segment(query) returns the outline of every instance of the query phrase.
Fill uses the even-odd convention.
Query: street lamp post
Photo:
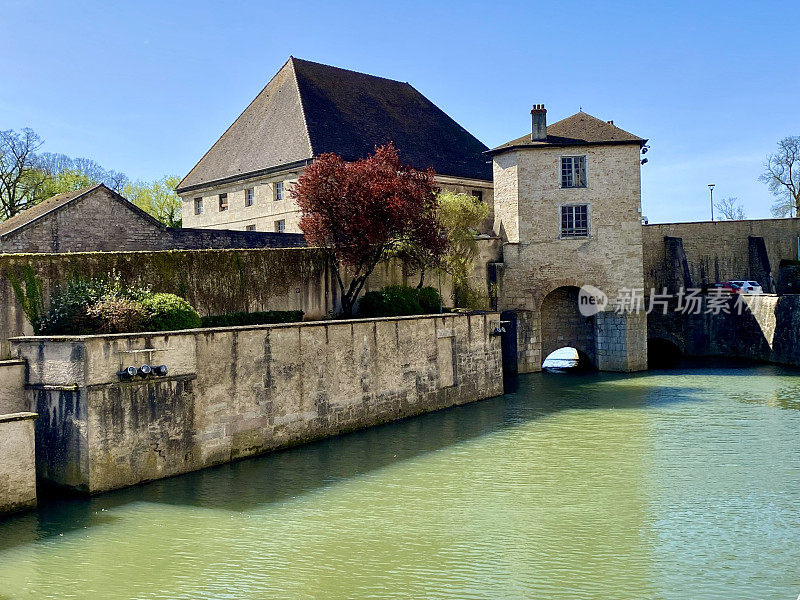
[[[713,194],[713,190],[715,186],[715,184],[708,184],[708,187],[710,191],[710,195],[711,215],[711,220],[713,223],[714,219],[714,215]]]

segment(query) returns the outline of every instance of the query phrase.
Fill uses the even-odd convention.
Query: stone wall
[[[0,415],[0,515],[29,509],[36,506],[36,487],[34,447],[34,421],[36,414],[24,412]]]
[[[648,316],[648,335],[650,339],[662,339],[674,344],[683,353],[690,356],[721,356],[751,359],[789,365],[800,366],[800,295],[740,296],[732,299],[725,310],[715,314],[709,310],[707,299],[703,301],[697,314],[685,315],[673,312],[664,315],[655,311]],[[746,303],[740,312],[736,307],[737,298]]]
[[[111,251],[161,249],[165,235],[165,227],[131,207],[130,203],[120,199],[105,187],[99,187],[85,195],[2,237],[0,241],[0,252],[14,253],[25,252],[58,252]]]
[[[665,286],[671,288],[676,280],[683,281],[682,266],[671,259],[668,246],[665,242],[665,237],[681,239],[685,254],[688,279],[692,286],[699,287],[705,283],[742,279],[759,281],[766,290],[777,280],[779,263],[783,259],[797,259],[800,234],[800,219],[761,219],[755,220],[656,224],[642,226],[644,282],[646,290]],[[754,252],[757,250],[755,240],[762,238],[770,269],[768,273]]]
[[[26,379],[26,366],[24,361],[20,360],[0,360],[0,415],[20,412],[24,411],[27,405],[24,395],[24,387]]]
[[[58,284],[76,276],[88,278],[117,274],[125,283],[148,286],[154,291],[174,293],[184,297],[204,315],[222,314],[228,312],[270,310],[303,310],[307,319],[324,318],[340,308],[339,291],[321,251],[307,248],[272,249],[54,254],[0,255],[0,352],[0,358],[8,356],[8,338],[20,335],[32,335],[33,331],[18,303],[11,284],[12,277],[23,282],[28,271],[32,270],[43,285],[45,299]],[[405,277],[399,264],[392,262],[379,264],[365,286],[364,292],[391,284],[417,284],[418,276]],[[487,292],[487,263],[496,261],[501,253],[498,239],[483,239],[479,241],[480,257],[475,266],[474,281],[479,288]],[[451,285],[448,277],[429,273],[425,284],[440,288],[446,303],[451,299]]]
[[[36,426],[39,476],[90,494],[192,470],[503,393],[500,338],[490,334],[499,324],[498,313],[327,322],[183,331],[166,334],[91,336],[68,338],[19,338],[12,341],[15,354],[29,362],[28,402],[41,412]],[[119,381],[117,373],[122,367],[167,364],[169,375],[140,381]]]
[[[166,227],[135,208],[131,203],[117,196],[104,187],[100,187],[0,238],[0,253],[39,253],[115,251],[151,251],[179,249],[238,248],[271,248],[302,247],[306,245],[304,237],[299,234],[217,229],[175,229]]]
[[[507,152],[494,156],[495,206],[495,228],[504,240],[503,255],[504,264],[500,287],[499,309],[520,311],[517,328],[519,372],[539,370],[545,357],[544,349],[554,346],[553,339],[545,340],[541,329],[543,304],[550,293],[564,296],[563,289],[573,289],[589,284],[601,289],[613,303],[621,289],[642,288],[642,228],[640,220],[640,158],[638,144],[559,148],[555,147],[538,147]],[[643,317],[626,325],[619,323],[632,345],[620,344],[617,338],[606,340],[603,354],[594,351],[598,367],[611,370],[636,370],[646,368],[646,325]],[[589,204],[589,237],[561,238],[560,233],[560,212],[562,204]],[[587,159],[588,185],[584,188],[561,188],[560,161],[562,155],[585,155]],[[595,330],[595,343],[599,345],[610,331],[622,331],[615,327]],[[564,340],[571,335],[564,327],[559,330]]]

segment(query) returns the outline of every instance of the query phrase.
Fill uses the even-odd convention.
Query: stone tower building
[[[577,348],[582,357],[601,370],[632,371],[646,369],[646,318],[644,312],[614,312],[618,295],[643,288],[640,165],[640,152],[646,141],[613,125],[582,112],[547,127],[545,106],[537,105],[533,108],[531,133],[489,151],[493,161],[495,216],[495,230],[503,239],[503,267],[498,298],[499,309],[516,312],[516,349],[518,372],[539,371],[543,360],[552,352],[566,346]],[[584,316],[579,310],[579,289],[585,285],[597,287],[607,295],[609,305],[593,316]]]

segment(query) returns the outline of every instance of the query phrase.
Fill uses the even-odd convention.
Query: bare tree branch
[[[715,203],[715,208],[728,220],[742,220],[746,218],[744,209],[736,196],[722,199]]]
[[[800,136],[793,136],[782,139],[778,144],[778,151],[768,156],[764,165],[764,172],[758,179],[767,185],[769,190],[777,198],[772,208],[773,215],[791,217],[794,210],[794,216],[800,216]]]

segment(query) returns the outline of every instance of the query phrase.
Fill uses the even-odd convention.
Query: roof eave
[[[176,188],[175,193],[180,194],[201,189],[223,185],[257,177],[265,176],[286,170],[290,170],[306,166],[312,162],[312,157],[299,160],[249,172],[190,185]]]
[[[636,144],[642,147],[649,141],[645,139],[639,139],[637,140],[592,141],[582,141],[571,143],[558,143],[526,144],[518,144],[510,146],[503,146],[484,151],[484,154],[493,155],[513,150],[524,149],[559,148],[587,146],[610,145],[617,145]]]

